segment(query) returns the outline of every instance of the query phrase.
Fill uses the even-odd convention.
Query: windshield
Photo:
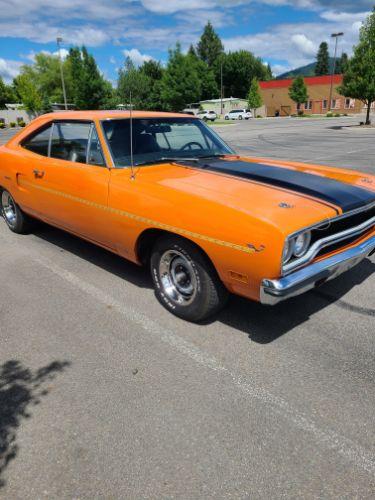
[[[193,118],[135,118],[133,122],[133,153],[134,165],[157,162],[167,158],[194,158],[235,154],[232,149],[228,146],[207,126],[200,120]],[[125,167],[131,165],[130,152],[130,119],[115,119],[102,122],[103,129],[116,167]]]

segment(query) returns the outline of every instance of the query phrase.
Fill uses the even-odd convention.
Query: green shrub
[[[340,117],[341,116],[340,113],[335,113],[334,116],[336,117]]]
[[[5,127],[5,123],[4,122],[0,122],[0,129],[4,129]]]
[[[329,117],[333,117],[333,113],[331,112],[327,112],[326,117],[331,118]]]
[[[304,116],[304,111],[302,110],[298,110],[298,116]]]
[[[15,122],[10,122],[10,124],[9,124],[11,128],[13,128],[17,125],[16,124]]]
[[[262,118],[262,116],[261,115],[257,115],[256,118]]]
[[[25,127],[26,123],[22,120],[18,122],[18,125],[21,127]]]

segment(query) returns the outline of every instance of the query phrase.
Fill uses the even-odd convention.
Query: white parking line
[[[124,303],[117,300],[92,284],[86,282],[73,273],[62,268],[51,261],[32,254],[28,248],[28,255],[40,265],[88,295],[121,313],[125,318],[141,327],[145,332],[162,341],[206,368],[221,373],[225,376],[229,377],[235,386],[248,396],[261,402],[266,408],[274,413],[283,417],[286,421],[314,439],[316,444],[326,449],[332,450],[368,473],[375,476],[375,456],[360,445],[328,428],[321,428],[308,416],[293,407],[284,399],[275,395],[259,386],[249,376],[243,377],[234,373],[224,366],[218,360],[173,332],[166,329],[145,315],[135,310]]]

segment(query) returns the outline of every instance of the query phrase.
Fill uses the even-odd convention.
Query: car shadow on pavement
[[[353,304],[343,298],[350,290],[362,283],[375,272],[375,263],[366,258],[356,267],[333,280],[309,292],[273,306],[266,306],[238,297],[232,296],[228,307],[220,313],[217,319],[223,323],[246,333],[252,341],[262,344],[266,344],[271,342],[309,320],[311,316],[328,306],[332,304],[339,308],[358,314],[375,318],[375,309],[368,308]],[[339,309],[336,314],[340,314]]]
[[[17,430],[21,425],[23,420],[31,417],[30,408],[40,403],[43,397],[47,395],[49,391],[45,384],[50,381],[60,372],[71,364],[66,361],[55,361],[45,366],[34,371],[22,365],[22,363],[16,360],[10,360],[0,365],[0,489],[5,486],[5,481],[2,476],[10,462],[16,457],[18,452],[17,437]]]
[[[354,268],[335,279],[310,292],[288,300],[272,307],[263,305],[237,296],[231,296],[228,306],[215,317],[201,324],[208,324],[218,321],[247,334],[252,341],[263,344],[270,343],[299,325],[307,321],[315,313],[333,303],[342,308],[359,314],[375,316],[375,310],[368,310],[343,301],[342,297],[354,287],[359,285],[375,272],[375,263],[367,259]],[[34,231],[34,235],[54,245],[60,247],[61,251],[67,251],[141,288],[153,288],[149,270],[138,266],[121,257],[99,247],[53,227],[41,224],[40,228]]]
[[[43,223],[39,223],[37,228],[32,233],[39,238],[60,248],[60,251],[65,251],[73,254],[127,281],[141,288],[147,288],[152,289],[152,282],[147,269],[139,266],[117,255],[94,244],[79,238],[66,232]]]

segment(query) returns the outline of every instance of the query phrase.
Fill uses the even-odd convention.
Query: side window
[[[80,163],[86,163],[86,158],[90,127],[90,123],[72,122],[55,122],[53,126],[50,155],[51,157],[63,160]]]
[[[43,129],[41,132],[37,132],[33,134],[31,138],[26,139],[22,144],[24,148],[42,156],[48,156],[48,148],[52,125],[47,126],[49,127]]]
[[[105,162],[103,156],[101,147],[97,133],[95,127],[93,127],[91,136],[90,143],[88,158],[88,163],[92,165],[105,166]]]

